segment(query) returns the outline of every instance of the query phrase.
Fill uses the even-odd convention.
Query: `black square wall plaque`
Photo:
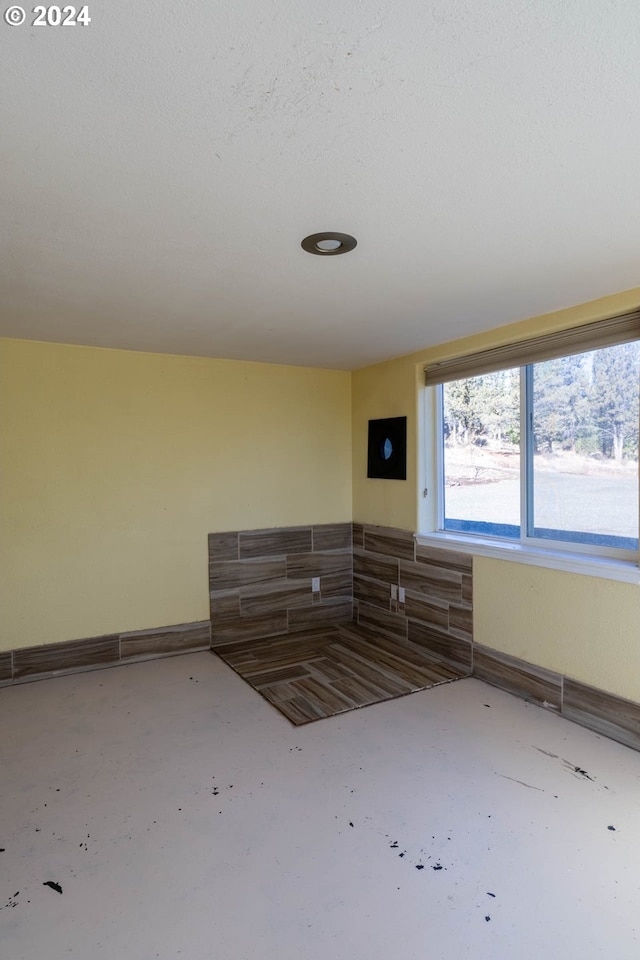
[[[369,420],[368,439],[368,463],[367,478],[406,480],[406,451],[407,417],[396,417],[383,419]]]

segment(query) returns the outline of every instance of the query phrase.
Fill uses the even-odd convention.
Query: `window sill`
[[[502,560],[507,560],[579,574],[636,584],[640,584],[640,569],[637,563],[629,561],[568,552],[550,551],[519,543],[509,543],[476,536],[467,536],[460,534],[435,532],[426,534],[416,533],[415,538],[418,544],[443,549]]]

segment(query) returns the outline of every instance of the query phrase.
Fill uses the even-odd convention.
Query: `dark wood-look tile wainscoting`
[[[212,650],[295,724],[304,723],[471,675],[472,658],[472,558],[418,552],[412,532],[347,524],[322,526],[224,532],[209,535],[209,550]],[[312,590],[313,577],[318,578],[319,591]],[[401,588],[406,592],[402,603],[397,599]]]
[[[405,639],[467,673],[472,671],[472,557],[420,547],[410,531],[346,523],[323,526],[217,533],[209,535],[209,572],[212,636],[212,647],[219,648],[228,643],[256,640],[334,623],[354,622],[389,639]],[[392,588],[405,590],[404,602],[392,599]],[[312,593],[312,577],[319,578],[320,592]]]
[[[640,703],[627,700],[536,665],[478,644],[473,640],[472,617],[473,582],[471,556],[419,545],[409,531],[353,524],[354,568],[354,614],[358,623],[375,627],[390,636],[407,637],[414,642],[424,642],[430,651],[441,656],[445,662],[467,670],[472,676],[559,714],[566,718],[635,749],[640,751]],[[387,601],[390,584],[395,582],[406,589],[404,605]]]
[[[80,671],[231,645],[227,650],[228,659],[242,659],[237,645],[307,631],[320,647],[319,634],[330,632],[334,625],[360,630],[359,640],[376,638],[378,643],[397,643],[428,658],[436,668],[435,682],[443,682],[442,670],[450,669],[463,677],[471,675],[640,751],[640,704],[473,642],[472,625],[473,578],[471,556],[420,546],[410,531],[368,525],[342,523],[286,529],[216,533],[209,535],[211,620],[94,637],[0,653],[0,687]],[[405,588],[405,603],[391,599],[391,584]],[[320,591],[311,591],[311,577],[320,577]]]
[[[334,623],[351,621],[353,616],[352,583],[352,527],[349,522],[326,525],[213,533],[209,535],[209,576],[212,646],[216,649],[227,643],[247,642]],[[318,580],[319,590],[312,590],[314,577]]]
[[[353,621],[372,636],[418,647],[434,662],[456,670],[463,676],[473,676],[561,715],[635,749],[640,750],[640,703],[626,700],[568,677],[475,643],[473,639],[473,558],[456,552],[425,547],[416,543],[413,533],[401,529],[354,523],[352,527],[353,578]],[[214,562],[222,561],[221,548],[231,548],[226,559],[240,558],[239,538],[244,535],[235,532],[231,534],[214,534],[210,542],[216,554]],[[223,611],[224,591],[213,589],[212,594],[212,642],[217,646],[214,621]],[[243,640],[236,591],[243,592],[239,581],[230,597],[230,608],[237,623],[230,629],[238,631],[234,643]],[[285,623],[284,610],[266,624],[273,638]],[[258,673],[256,652],[246,648],[247,673]],[[278,531],[259,531],[257,540],[247,530],[248,542],[255,551],[258,543]],[[391,584],[405,588],[405,603],[391,599]],[[297,542],[295,528],[290,532],[298,549],[308,549],[308,532]],[[233,650],[227,647],[227,655],[235,661],[234,670],[242,658],[239,645]],[[245,636],[250,640],[260,638],[247,620]],[[294,668],[302,662],[292,654],[287,666]],[[221,625],[217,634],[224,645],[226,628]],[[344,623],[337,609],[335,623]],[[342,530],[345,543],[344,525],[335,525]],[[298,628],[293,617],[293,632]],[[340,584],[346,591],[346,579]]]
[[[429,652],[432,657],[450,665],[465,675],[471,675],[473,655],[473,607],[472,556],[422,547],[410,531],[366,525],[353,524],[353,562],[354,618],[359,625],[375,630],[393,639],[406,640]],[[392,587],[398,599],[391,599]]]

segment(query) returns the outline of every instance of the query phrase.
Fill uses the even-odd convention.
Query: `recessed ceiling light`
[[[326,256],[339,255],[353,250],[357,244],[356,239],[349,235],[341,233],[326,231],[328,232],[319,233],[310,235],[303,240],[301,245],[304,250],[315,255]]]

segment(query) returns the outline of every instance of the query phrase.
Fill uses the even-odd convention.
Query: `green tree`
[[[520,395],[520,372],[518,367],[514,369],[501,370],[483,377],[478,397],[480,416],[485,434],[498,442],[507,441],[519,443]]]
[[[593,355],[592,385],[590,398],[594,422],[597,430],[600,449],[605,456],[612,456],[617,461],[622,461],[624,451],[635,460],[638,455],[638,429],[640,345],[636,342],[597,350]]]
[[[562,449],[575,451],[578,438],[589,431],[591,416],[588,399],[590,383],[585,355],[573,355],[534,364],[534,442],[536,452],[547,451],[552,452],[555,444]]]
[[[473,377],[446,383],[444,388],[445,433],[453,443],[465,444],[472,441],[483,432],[483,425],[478,410],[478,399],[481,377]]]
[[[480,376],[444,384],[444,411],[445,433],[450,442],[460,444],[476,443],[480,440],[488,438],[498,441],[506,439],[517,443],[519,434],[519,369],[494,372]]]

